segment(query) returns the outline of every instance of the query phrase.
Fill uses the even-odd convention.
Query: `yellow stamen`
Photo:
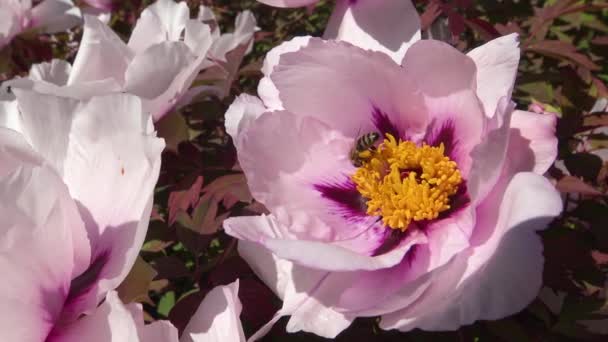
[[[444,154],[444,146],[433,147],[425,144],[418,146],[412,141],[397,141],[391,134],[386,134],[386,138],[376,151],[369,151],[370,154],[361,167],[357,169],[352,178],[359,192],[367,201],[367,215],[381,216],[384,224],[394,229],[406,230],[412,221],[430,220],[438,217],[440,213],[450,208],[450,197],[456,193],[462,180],[457,164]]]

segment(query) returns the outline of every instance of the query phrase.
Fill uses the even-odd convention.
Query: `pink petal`
[[[474,161],[470,155],[471,151],[481,142],[484,134],[486,120],[478,100],[473,91],[469,90],[461,90],[441,97],[425,96],[426,111],[428,111],[430,122],[424,139],[426,143],[437,147],[442,142],[445,148],[445,152],[452,160],[456,161],[463,177],[467,179]]]
[[[317,39],[310,39],[307,45],[295,52],[282,54],[270,77],[276,87],[283,108],[299,116],[310,116],[318,119],[349,136],[354,137],[362,132],[375,131],[373,113],[377,111],[386,114],[395,127],[421,130],[426,120],[426,113],[421,99],[415,88],[417,82],[413,82],[408,69],[401,68],[386,55],[377,52],[367,51],[343,42],[325,41]],[[267,98],[262,97],[266,105]]]
[[[472,239],[473,247],[461,253],[449,263],[432,273],[429,280],[433,283],[420,300],[408,308],[383,316],[382,328],[389,329],[409,330],[417,327],[427,330],[451,330],[479,319],[495,320],[520,311],[536,296],[541,284],[543,263],[542,245],[536,231],[545,228],[551,219],[561,213],[562,205],[559,195],[550,182],[542,177],[532,173],[520,173],[513,178],[505,190],[499,188],[494,190],[478,210],[477,226],[484,226],[490,229],[476,229],[477,234]]]
[[[278,90],[270,77],[275,67],[279,64],[281,56],[286,53],[297,51],[309,44],[310,36],[305,36],[303,37],[295,37],[288,41],[282,43],[268,52],[264,60],[262,71],[265,77],[260,80],[258,87],[258,93],[265,105],[267,107],[271,110],[284,110],[283,106],[279,96]]]
[[[137,326],[131,311],[120,301],[116,292],[112,291],[107,294],[105,302],[102,304],[90,315],[82,317],[72,324],[58,328],[48,337],[47,342],[79,342],[83,341],[98,342],[140,342]]]
[[[409,0],[363,0],[359,1],[341,0],[337,2],[325,32],[324,38],[345,41],[364,49],[383,52],[389,55],[396,63],[400,63],[409,46],[421,38],[420,27],[420,20],[415,8]]]
[[[213,43],[213,39],[209,25],[203,23],[195,20],[190,20],[185,24],[184,37],[184,42],[191,50],[195,55],[199,56],[203,56],[207,54]]]
[[[499,103],[497,109],[497,113],[493,117],[494,122],[502,121],[501,125],[488,133],[480,144],[474,148],[471,153],[471,157],[473,161],[467,184],[468,192],[473,202],[478,203],[484,199],[493,188],[502,173],[504,163],[506,159],[511,133],[511,122],[514,108],[514,104],[509,102],[504,96]],[[517,153],[512,157],[517,159]],[[496,123],[495,126],[500,124]]]
[[[134,28],[128,43],[129,48],[136,53],[141,53],[153,45],[168,41],[180,42],[180,37],[190,16],[190,12],[186,3],[169,0],[158,0],[146,8],[142,13]]]
[[[238,14],[235,20],[235,27],[234,32],[230,33],[222,34],[218,39],[213,42],[213,45],[209,53],[212,57],[225,62],[226,60],[226,54],[243,44],[250,44],[252,41],[254,33],[258,29],[256,20],[252,12],[247,10]]]
[[[311,117],[300,117],[287,112],[267,112],[249,124],[247,128],[241,132],[235,144],[238,148],[238,158],[247,178],[252,195],[270,210],[287,230],[284,236],[299,237],[307,240],[330,241],[344,241],[343,246],[364,254],[371,254],[385,238],[384,231],[375,233],[375,219],[357,211],[358,216],[353,217],[348,208],[344,208],[324,192],[327,185],[331,187],[334,181],[343,182],[353,172],[354,168],[349,158],[349,152],[354,143],[353,139],[343,138],[340,133],[331,130],[323,123]],[[356,237],[360,238],[365,243],[357,243]]]
[[[9,86],[13,89],[22,89],[33,90],[38,93],[43,94],[49,94],[58,96],[85,100],[97,95],[106,94],[121,91],[122,85],[112,78],[107,78],[83,83],[71,84],[67,85],[71,71],[71,65],[65,61],[54,59],[50,63],[46,62],[33,65],[27,78],[17,78],[5,82],[3,86]]]
[[[138,99],[133,96],[121,94],[95,98],[81,105],[74,114],[71,137],[64,166],[64,178],[74,198],[79,201],[81,212],[87,226],[96,256],[107,254],[108,259],[99,277],[98,300],[105,291],[113,289],[120,284],[134,263],[146,233],[152,204],[153,190],[159,174],[160,162],[160,154],[165,144],[151,132],[151,122],[149,117],[143,113]]]
[[[420,40],[413,44],[408,50],[402,62],[402,66],[408,71],[409,75],[423,93],[433,97],[438,97],[447,96],[463,90],[476,90],[476,67],[473,60],[451,46],[443,42],[435,40]]]
[[[165,42],[153,45],[135,56],[125,72],[125,83],[124,88],[128,92],[147,99],[152,99],[164,93],[174,80],[176,74],[180,73],[185,68],[197,58],[183,42]],[[150,72],[150,66],[154,65],[154,72]]]
[[[90,250],[83,224],[78,215],[75,203],[70,197],[67,189],[55,171],[40,160],[32,159],[34,152],[29,149],[21,136],[12,130],[0,129],[0,140],[3,144],[0,150],[0,164],[5,168],[12,165],[13,170],[1,169],[0,190],[0,213],[3,218],[3,224],[0,230],[0,269],[4,278],[0,285],[0,298],[3,304],[3,318],[0,323],[0,339],[7,341],[43,341],[59,319],[64,301],[68,295],[70,282],[74,274],[82,271],[90,257]],[[19,164],[14,163],[16,157],[21,159]]]
[[[22,133],[21,120],[18,108],[18,104],[17,101],[0,101],[0,127],[5,127]]]
[[[22,29],[19,23],[19,19],[16,14],[10,7],[6,6],[7,7],[0,8],[0,48],[1,48],[9,43],[15,35],[17,35]]]
[[[257,0],[260,2],[271,6],[280,7],[302,7],[310,5],[315,3],[319,1],[317,0]]]
[[[104,80],[110,78],[114,79],[119,84],[124,84],[124,75],[130,62],[133,58],[133,53],[114,31],[95,17],[86,15],[84,19],[84,30],[79,49],[74,61],[72,71],[68,81],[68,85]]]
[[[273,216],[256,216],[229,218],[224,223],[225,229],[228,234],[237,238],[260,243],[278,257],[296,262],[300,265],[316,269],[331,271],[341,271],[372,270],[391,267],[400,262],[407,251],[415,244],[425,242],[424,236],[420,234],[415,234],[410,238],[403,241],[389,252],[376,256],[368,256],[331,243],[306,240],[285,238],[283,234],[287,231]]]
[[[71,0],[44,0],[34,7],[31,11],[31,18],[33,27],[42,29],[45,33],[54,33],[64,31],[81,23],[82,19],[80,10],[75,6]]]
[[[38,64],[34,64],[30,69],[29,74],[29,78],[36,81],[45,81],[59,86],[66,85],[71,71],[71,65],[66,61],[58,59],[54,59],[49,62],[45,62]]]
[[[146,325],[142,328],[140,328],[140,342],[178,342],[178,332],[177,328],[172,325],[169,321],[162,320],[160,321],[156,321],[150,324]],[[141,321],[143,324],[143,316]]]
[[[261,100],[257,97],[246,94],[241,94],[235,99],[226,112],[225,119],[226,132],[231,136],[234,142],[237,142],[239,134],[243,131],[266,110]],[[238,146],[237,151],[241,149]]]
[[[517,168],[526,171],[532,171],[539,174],[544,174],[553,163],[557,155],[557,146],[558,142],[555,133],[555,129],[557,118],[551,114],[539,114],[518,110],[513,113],[511,124],[512,130],[510,144],[510,149],[523,151],[525,144],[533,153],[533,158]],[[510,159],[511,163],[516,161]]]
[[[493,40],[471,51],[467,55],[474,60],[477,70],[477,94],[483,104],[484,110],[487,117],[492,117],[495,113],[497,107],[501,98],[506,97],[510,99],[518,67],[520,55],[519,42],[517,34],[511,34]]]
[[[254,271],[284,302],[282,309],[278,311],[274,318],[253,335],[249,340],[255,340],[265,335],[276,322],[283,316],[291,315],[287,328],[289,332],[304,331],[311,332],[323,337],[332,338],[350,325],[355,317],[348,317],[313,298],[316,290],[327,275],[327,272],[307,268],[277,257],[259,244],[241,240],[238,246],[239,254],[247,261]]]
[[[20,106],[27,137],[31,144],[60,172],[72,195],[78,202],[81,215],[85,223],[93,249],[92,265],[95,269],[86,284],[86,293],[79,293],[69,311],[76,315],[92,305],[96,305],[106,291],[113,289],[124,279],[134,262],[146,233],[152,202],[153,189],[159,173],[161,152],[165,144],[152,133],[150,117],[142,112],[140,100],[132,95],[120,94],[94,98],[84,102],[38,94],[22,90],[15,90]]]
[[[104,11],[110,11],[112,10],[112,6],[113,0],[84,0],[85,3],[97,9]]]
[[[232,342],[245,341],[245,337],[239,317],[242,309],[238,296],[238,291],[239,285],[238,280],[233,283],[225,286],[218,286],[209,292],[184,330],[180,342]]]

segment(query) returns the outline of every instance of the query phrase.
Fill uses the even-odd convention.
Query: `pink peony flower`
[[[61,337],[85,321],[77,319],[83,314],[106,315],[95,310],[107,293],[119,285],[132,267],[146,234],[152,203],[153,190],[159,173],[161,152],[164,147],[163,141],[155,136],[150,117],[142,112],[141,101],[132,95],[117,94],[80,101],[40,94],[24,90],[15,90],[16,101],[0,103],[0,186],[3,220],[0,248],[0,269],[4,276],[1,295],[5,312],[1,325],[0,341],[75,341],[83,338],[71,339]],[[98,331],[111,328],[106,325],[89,327]]]
[[[335,39],[383,52],[392,57],[396,63],[400,63],[408,47],[414,42],[421,38],[420,27],[420,20],[415,9],[410,1],[396,0],[337,0],[335,7],[324,34],[324,39]],[[315,4],[319,0],[258,0],[258,1],[272,6],[283,7],[301,7]]]
[[[136,95],[142,99],[146,110],[157,121],[181,101],[183,97],[190,99],[196,94],[187,92],[201,70],[214,64],[207,53],[216,52],[221,59],[231,46],[252,40],[255,27],[255,20],[250,12],[244,12],[241,21],[245,21],[244,29],[220,41],[217,37],[222,37],[199,19],[190,19],[188,5],[184,2],[177,3],[171,0],[159,0],[143,11],[127,44],[106,25],[93,16],[85,15],[84,33],[78,53],[72,66],[63,61],[54,61],[33,67],[29,78],[6,82],[7,87],[33,89],[39,92],[81,99],[87,99],[94,95],[123,92]],[[223,47],[216,47],[219,43]]]
[[[45,33],[54,33],[66,30],[80,23],[81,19],[80,10],[73,4],[71,0],[45,0],[34,6],[31,0],[0,0],[0,48],[9,43],[14,37],[23,32],[29,30],[38,30]]]
[[[480,319],[495,320],[520,311],[535,297],[541,285],[543,261],[542,244],[536,233],[563,209],[559,194],[543,175],[556,158],[557,142],[554,132],[555,117],[516,110],[510,99],[520,55],[516,34],[498,38],[465,54],[442,42],[426,40],[413,43],[399,62],[366,37],[345,42],[298,37],[268,52],[258,90],[261,99],[241,94],[226,113],[226,129],[233,139],[253,196],[268,208],[270,215],[229,218],[224,225],[227,233],[240,239],[239,251],[265,283],[283,300],[283,308],[256,336],[262,335],[282,316],[291,315],[286,329],[290,332],[302,330],[333,338],[357,317],[380,316],[382,329],[452,330]]]

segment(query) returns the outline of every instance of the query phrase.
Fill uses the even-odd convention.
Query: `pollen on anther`
[[[371,155],[356,171],[351,178],[356,185],[359,192],[367,201],[367,215],[381,216],[384,224],[394,229],[406,230],[412,221],[431,220],[437,218],[441,212],[450,209],[450,197],[456,193],[462,180],[460,172],[456,163],[446,156],[443,144],[439,146],[429,146],[425,144],[418,146],[412,141],[398,141],[392,134],[387,134],[384,140],[375,151],[370,151]]]

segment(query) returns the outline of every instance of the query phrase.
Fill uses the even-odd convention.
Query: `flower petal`
[[[324,34],[324,39],[334,39],[348,42],[361,48],[386,53],[397,63],[401,62],[409,46],[421,38],[420,27],[420,19],[415,8],[409,0],[374,0],[360,1],[340,0],[336,5]]]
[[[424,140],[428,144],[434,146],[444,145],[446,155],[456,162],[463,178],[467,179],[474,161],[470,154],[473,149],[482,141],[485,132],[486,120],[478,100],[473,91],[469,90],[462,90],[448,95],[439,97],[425,96],[425,103],[430,121]]]
[[[465,90],[476,90],[476,67],[474,61],[453,47],[443,42],[435,40],[421,40],[414,43],[407,51],[401,64],[408,73],[410,82],[415,82],[420,90],[425,94],[432,97],[444,97]]]
[[[186,44],[182,42],[165,42],[153,45],[135,56],[129,65],[125,73],[125,83],[124,88],[128,92],[147,99],[152,99],[160,95],[166,91],[174,80],[176,74],[180,72],[196,59]],[[154,72],[150,72],[150,66],[154,65]]]
[[[167,41],[172,41],[176,42],[180,40],[180,37],[189,19],[190,13],[189,9],[186,3],[169,0],[158,0],[146,8],[142,13],[133,30],[128,43],[129,48],[136,53],[140,53],[146,50],[152,45],[161,43]]]
[[[18,132],[22,132],[21,124],[21,120],[18,108],[18,104],[17,101],[0,101],[0,127],[8,128],[14,130]]]
[[[75,6],[71,0],[44,0],[34,7],[31,11],[31,17],[34,27],[42,29],[45,33],[54,33],[64,31],[81,23],[82,19],[80,10]]]
[[[239,46],[243,44],[249,45],[252,41],[254,33],[258,29],[256,20],[252,12],[245,10],[247,11],[240,12],[235,20],[235,27],[234,32],[230,33],[222,34],[218,39],[213,42],[213,45],[209,53],[211,56],[225,62],[227,61],[226,54],[235,49]]]
[[[38,64],[34,64],[30,69],[29,74],[29,78],[36,81],[45,81],[59,86],[66,85],[71,71],[72,66],[66,61],[58,59],[54,59],[49,62],[45,62]]]
[[[0,213],[3,218],[0,234],[0,270],[5,278],[0,284],[0,298],[3,304],[3,318],[0,323],[0,339],[8,341],[39,341],[44,340],[60,317],[64,301],[68,295],[71,278],[82,271],[89,261],[90,251],[83,224],[65,186],[55,171],[38,159],[19,134],[11,130],[0,128],[0,140],[2,144],[0,150]]]
[[[78,305],[96,305],[106,291],[113,289],[124,279],[135,260],[146,233],[152,201],[153,189],[159,173],[161,152],[165,144],[151,132],[151,122],[149,116],[143,113],[140,100],[132,95],[120,94],[98,97],[85,102],[39,94],[22,90],[15,90],[21,109],[26,135],[31,143],[61,174],[73,197],[78,201],[80,213],[85,223],[93,249],[94,278],[90,280],[92,288],[86,288],[90,293],[78,293]],[[74,313],[78,314],[81,309],[73,308]]]
[[[280,7],[302,7],[310,5],[315,3],[319,1],[320,0],[257,0],[260,2],[271,6]]]
[[[232,342],[245,341],[245,337],[239,317],[241,313],[242,307],[238,297],[239,280],[228,285],[216,287],[209,292],[184,330],[180,342],[221,342],[225,341]]]
[[[107,294],[105,302],[98,307],[91,315],[85,316],[79,319],[75,322],[66,326],[59,327],[48,337],[47,341],[52,342],[78,342],[82,341],[99,342],[140,342],[137,325],[131,312],[120,300],[116,292],[112,291]]]
[[[328,271],[374,270],[393,266],[400,262],[407,251],[415,244],[426,242],[423,234],[414,234],[387,253],[376,256],[368,256],[335,244],[308,240],[292,239],[284,237],[287,231],[273,216],[257,216],[228,218],[224,223],[225,230],[228,234],[237,238],[260,243],[280,258],[294,261],[303,266]]]
[[[477,70],[477,94],[483,105],[486,116],[491,117],[494,115],[500,99],[504,96],[510,99],[516,75],[520,57],[518,34],[510,34],[493,40],[479,47],[474,49],[467,54],[475,63]]]
[[[311,117],[300,117],[287,112],[266,112],[250,124],[241,133],[235,143],[237,147],[239,162],[248,180],[249,187],[254,197],[268,208],[286,228],[285,236],[298,237],[306,240],[329,241],[341,241],[343,247],[369,255],[381,244],[385,237],[384,230],[375,234],[375,219],[364,215],[352,215],[325,190],[335,181],[342,182],[355,169],[349,158],[349,152],[355,141],[342,137],[340,133],[331,130],[323,123]],[[358,239],[367,241],[363,244],[357,243]]]
[[[298,51],[299,50],[307,45],[312,37],[308,36],[301,37],[295,37],[288,41],[283,42],[278,46],[272,49],[266,54],[261,71],[266,76],[260,80],[258,87],[258,94],[266,106],[271,110],[284,110],[283,106],[279,96],[278,90],[270,77],[275,67],[279,64],[281,56],[286,53]]]
[[[246,94],[241,94],[235,99],[226,112],[225,117],[225,123],[226,131],[232,138],[235,143],[238,139],[239,134],[243,131],[266,110],[261,100],[257,97]]]
[[[128,66],[133,57],[133,53],[121,39],[109,27],[93,16],[85,15],[83,36],[76,56],[73,65],[69,80],[68,85],[84,83],[94,81],[98,81],[110,78],[114,79],[119,84],[124,84],[124,76]]]
[[[497,112],[493,117],[493,121],[502,121],[501,126],[489,132],[481,143],[475,147],[471,153],[471,157],[473,161],[467,184],[468,192],[471,198],[474,203],[480,203],[493,188],[502,173],[504,163],[507,157],[507,151],[510,143],[509,138],[511,135],[511,122],[514,108],[514,104],[508,101],[507,97],[503,97],[500,101],[497,108]],[[516,153],[511,158],[517,158],[522,154]]]
[[[160,320],[144,326],[143,328],[140,328],[140,341],[145,342],[178,342],[178,331],[176,327],[172,325],[169,321]],[[143,316],[142,318],[142,324],[143,322]]]
[[[420,131],[426,122],[426,115],[420,95],[416,92],[415,83],[406,71],[391,60],[387,55],[377,52],[367,51],[344,42],[326,41],[314,38],[309,40],[307,45],[295,52],[283,53],[270,75],[272,82],[276,87],[280,101],[269,99],[273,103],[281,103],[285,109],[299,116],[308,116],[316,118],[326,123],[331,127],[350,137],[377,129],[374,124],[374,112],[378,111],[387,115],[396,127]],[[268,105],[266,96],[261,98]]]
[[[511,124],[512,132],[512,136],[509,149],[518,150],[523,150],[523,144],[533,151],[533,159],[524,164],[517,167],[523,171],[532,171],[539,174],[544,174],[553,163],[557,155],[557,149],[558,141],[555,135],[555,130],[557,119],[555,115],[549,114],[540,114],[518,110],[513,113]],[[516,160],[510,159],[511,164]]]
[[[287,328],[288,332],[306,331],[328,338],[333,338],[350,325],[354,319],[338,312],[314,298],[316,290],[327,276],[327,272],[311,269],[293,263],[287,260],[278,258],[265,248],[259,244],[241,239],[238,246],[239,254],[247,261],[254,271],[284,302],[283,306],[276,314],[273,319],[255,333],[249,340],[253,341],[263,337],[281,317],[291,315]]]
[[[504,191],[496,188],[478,209],[478,218],[477,225],[495,228],[480,231],[471,239],[474,247],[460,254],[449,263],[432,273],[432,284],[420,300],[410,307],[384,316],[380,326],[385,329],[409,330],[416,327],[428,330],[451,330],[479,319],[495,320],[520,311],[536,296],[541,284],[543,263],[542,245],[536,231],[545,228],[550,221],[561,212],[562,204],[559,195],[551,183],[542,177],[532,173],[520,173],[513,178]]]

